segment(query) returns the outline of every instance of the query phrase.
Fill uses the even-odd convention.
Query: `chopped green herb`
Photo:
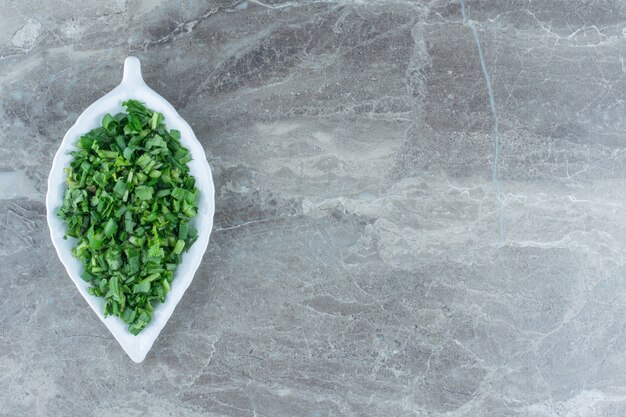
[[[82,135],[75,145],[79,149],[70,153],[74,158],[67,169],[67,185],[62,206],[58,214],[67,224],[66,235],[79,239],[72,254],[83,263],[84,269],[80,277],[91,285],[88,293],[105,299],[104,314],[119,316],[128,326],[130,332],[137,335],[152,321],[153,304],[163,301],[170,289],[176,267],[180,264],[183,250],[187,250],[197,239],[197,232],[188,223],[197,213],[195,180],[186,164],[192,159],[189,151],[180,144],[180,131],[166,129],[163,115],[152,111],[136,100],[129,100],[123,103],[127,113],[105,114],[100,127]]]

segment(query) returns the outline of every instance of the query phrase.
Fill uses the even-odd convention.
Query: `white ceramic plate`
[[[211,171],[206,158],[204,150],[190,127],[178,114],[171,104],[147,86],[142,79],[139,60],[133,56],[125,59],[122,83],[120,85],[88,107],[79,117],[76,122],[65,135],[54,158],[48,181],[48,191],[46,196],[47,218],[53,244],[61,261],[81,294],[110,331],[130,358],[137,363],[142,362],[191,282],[207,247],[213,222],[214,208],[214,187]],[[105,113],[115,114],[123,110],[121,103],[127,99],[136,99],[144,103],[147,107],[164,115],[167,128],[181,131],[181,143],[191,152],[193,159],[189,164],[190,172],[196,179],[196,186],[199,190],[198,205],[198,214],[191,223],[198,231],[199,237],[189,250],[183,254],[183,260],[176,271],[170,291],[167,295],[165,302],[155,307],[152,322],[136,337],[129,332],[125,323],[116,317],[103,317],[103,299],[88,294],[88,284],[80,278],[82,267],[81,263],[71,255],[71,250],[76,244],[77,239],[73,238],[64,239],[66,225],[57,215],[57,210],[61,207],[66,186],[66,173],[62,170],[70,164],[71,157],[68,153],[81,135],[99,126]]]

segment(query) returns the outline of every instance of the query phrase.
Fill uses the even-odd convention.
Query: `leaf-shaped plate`
[[[142,362],[190,284],[206,250],[212,228],[214,211],[214,187],[211,171],[202,146],[195,136],[190,126],[179,115],[170,103],[147,86],[142,78],[139,60],[133,56],[125,59],[122,83],[88,107],[78,118],[76,122],[65,135],[54,158],[48,181],[48,189],[46,197],[47,219],[53,244],[61,261],[81,294],[110,331],[131,359],[137,363]],[[66,175],[63,169],[68,166],[72,157],[68,155],[81,135],[101,125],[102,117],[107,113],[115,114],[124,110],[121,103],[128,99],[135,99],[144,103],[147,107],[164,115],[167,128],[181,131],[181,143],[190,150],[193,159],[189,163],[190,171],[196,180],[196,186],[199,191],[197,215],[191,223],[198,231],[199,237],[189,250],[183,254],[183,259],[175,273],[171,288],[164,303],[159,304],[155,307],[152,322],[136,337],[129,332],[125,323],[116,317],[103,317],[104,299],[87,294],[88,284],[81,279],[82,265],[71,253],[71,249],[76,245],[76,238],[64,238],[66,225],[57,215],[57,210],[61,207],[66,186]]]

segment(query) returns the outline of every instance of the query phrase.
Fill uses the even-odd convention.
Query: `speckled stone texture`
[[[487,416],[569,417],[626,415],[626,141],[626,6],[620,1],[467,1],[463,10],[459,1],[266,1],[228,2],[139,0],[119,1],[4,0],[0,8],[0,416],[215,416],[244,417],[405,416],[464,417]],[[123,59],[130,54],[141,58],[146,82],[168,99],[194,128],[214,171],[217,192],[215,227],[208,250],[193,283],[143,364],[133,364],[76,291],[53,250],[45,222],[44,193],[52,157],[63,135],[83,109],[120,82]]]

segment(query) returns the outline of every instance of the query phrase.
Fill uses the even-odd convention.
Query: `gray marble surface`
[[[0,21],[0,416],[489,416],[626,416],[626,181],[626,4],[618,1],[468,1],[463,11],[459,1],[266,1],[228,2],[140,0],[125,1],[3,0]],[[200,138],[215,174],[217,209],[211,243],[196,278],[143,364],[132,363],[76,290],[56,256],[45,223],[44,193],[51,160],[63,135],[86,106],[120,82],[122,61],[130,54],[140,57],[147,83],[172,102]]]

